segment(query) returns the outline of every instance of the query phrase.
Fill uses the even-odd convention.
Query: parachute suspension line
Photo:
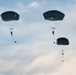
[[[13,32],[14,28],[12,27],[8,29],[10,30],[10,34],[13,40],[14,40],[14,33]],[[14,41],[14,43],[17,43],[17,41]]]
[[[64,50],[61,50],[62,58],[62,62],[64,62]]]
[[[55,29],[57,28],[53,27],[52,26],[52,30],[53,40],[54,38],[53,42],[55,45]]]
[[[10,30],[10,33],[12,37],[13,35],[13,28],[8,29]]]
[[[10,33],[11,38],[12,36],[12,40],[14,40],[14,33],[13,32],[14,28],[12,26],[10,29],[9,27]]]

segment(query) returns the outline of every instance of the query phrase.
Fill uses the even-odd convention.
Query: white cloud
[[[23,3],[18,3],[18,4],[14,10],[16,11],[21,15],[30,11],[31,9],[29,8],[38,8],[39,7],[39,3],[37,2],[33,2],[27,5],[21,4]]]
[[[60,56],[56,53],[58,52],[52,52],[54,53],[49,53],[45,55],[43,55],[36,57],[32,60],[27,62],[25,57],[25,61],[24,59],[3,59],[5,58],[1,59],[0,60],[0,64],[1,68],[0,66],[0,72],[3,74],[17,74],[21,75],[19,74],[23,75],[27,74],[28,75],[32,74],[30,75],[37,75],[35,74],[40,75],[51,75],[49,74],[54,75],[58,75],[56,74],[61,75],[62,74],[67,75],[65,74],[69,75],[73,74],[74,75],[76,74],[75,70],[76,68],[76,64],[75,66],[76,61],[75,56],[76,58],[76,53],[75,55],[71,55],[71,58],[69,59],[64,59],[66,60],[62,63],[60,59]]]
[[[33,2],[29,4],[28,7],[38,8],[39,7],[39,3],[37,2]]]

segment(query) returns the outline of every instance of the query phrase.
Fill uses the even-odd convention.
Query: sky
[[[1,19],[3,18],[0,18],[0,75],[76,75],[76,33],[75,35],[76,29],[76,0],[0,0],[0,14],[1,14],[6,11],[13,11],[17,12],[20,16],[19,20],[17,21],[12,21],[6,22]],[[65,15],[64,19],[61,21],[49,21],[44,19],[43,14],[45,12],[50,10],[58,10],[64,13]],[[53,44],[54,40],[56,43],[56,39],[60,37],[65,37],[69,39],[69,45],[65,46],[60,46],[56,44]],[[52,27],[55,27],[55,34],[53,37],[52,32]],[[13,28],[13,36],[11,36],[10,32],[10,28]],[[62,52],[64,49],[64,56],[62,56]],[[14,42],[17,41],[17,43]],[[61,61],[64,60],[64,62]]]

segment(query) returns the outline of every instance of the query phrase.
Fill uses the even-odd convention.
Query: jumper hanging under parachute
[[[68,39],[64,37],[61,37],[56,40],[57,45],[59,45],[62,46],[60,45],[64,46],[69,45],[69,40]],[[61,50],[62,54],[63,57],[64,55],[64,50]],[[64,60],[61,61],[64,62]]]
[[[52,32],[53,35],[55,35],[55,29],[57,28],[53,27],[52,26],[53,31]]]
[[[12,21],[16,21],[19,20],[20,15],[16,12],[14,11],[5,11],[7,12],[3,12],[1,15],[2,20],[6,22]],[[10,33],[12,37],[13,35],[13,28],[10,28]],[[16,40],[15,43],[17,42]]]
[[[13,28],[10,28],[10,31],[12,37],[13,35]]]

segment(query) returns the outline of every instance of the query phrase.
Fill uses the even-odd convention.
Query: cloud
[[[18,3],[14,10],[16,11],[21,15],[27,13],[31,12],[29,11],[33,9],[31,8],[39,8],[39,6],[40,6],[38,2],[33,2],[27,5],[21,4],[23,3]]]
[[[2,68],[0,68],[0,72],[4,74],[19,74],[19,75],[22,74],[22,75],[25,75],[26,74],[29,75],[31,72],[34,72],[32,74],[37,73],[37,72],[39,73],[41,69],[42,72],[46,71],[46,70],[49,70],[49,68],[52,68],[54,66],[54,61],[55,61],[56,57],[54,57],[56,55],[55,53],[51,55],[51,54],[48,54],[48,55],[42,55],[42,56],[39,56],[31,61],[31,62],[28,61],[28,62],[26,61],[26,59],[24,60],[23,59],[15,59],[15,60],[11,59],[10,60],[9,59],[5,59],[4,58],[0,60],[0,63]],[[54,58],[52,58],[53,56]],[[51,60],[49,60],[51,58]],[[26,63],[27,62],[27,63]],[[49,66],[50,65],[50,66]]]
[[[16,58],[18,59],[14,58],[16,59],[7,59],[3,58],[1,59],[0,57],[0,65],[1,63],[0,67],[1,65],[0,70],[1,73],[6,75],[7,74],[11,74],[14,75],[12,74],[26,75],[24,74],[31,75],[29,74],[33,75],[37,74],[38,75],[51,75],[49,74],[54,75],[58,75],[56,74],[61,75],[62,74],[67,75],[65,74],[69,75],[73,74],[74,75],[76,74],[75,72],[76,64],[75,66],[76,60],[75,61],[76,54],[71,55],[71,58],[67,59],[66,58],[68,57],[66,57],[64,62],[62,64],[60,57],[57,52],[51,52],[53,53],[49,53],[45,55],[44,54],[40,56],[38,56],[34,58],[33,57],[32,61],[30,57],[28,61],[27,60],[25,57],[25,61],[23,58],[21,59]]]
[[[39,7],[39,3],[37,2],[33,2],[29,4],[28,7],[38,8]]]
[[[71,74],[75,75],[76,74],[75,69],[76,65],[75,64],[76,62],[74,54],[70,59],[71,60],[66,61],[63,65],[60,66],[57,72],[52,74],[53,75],[57,75],[55,74],[61,75],[62,74],[67,75],[71,75]],[[66,68],[66,66],[67,66],[67,67]]]

